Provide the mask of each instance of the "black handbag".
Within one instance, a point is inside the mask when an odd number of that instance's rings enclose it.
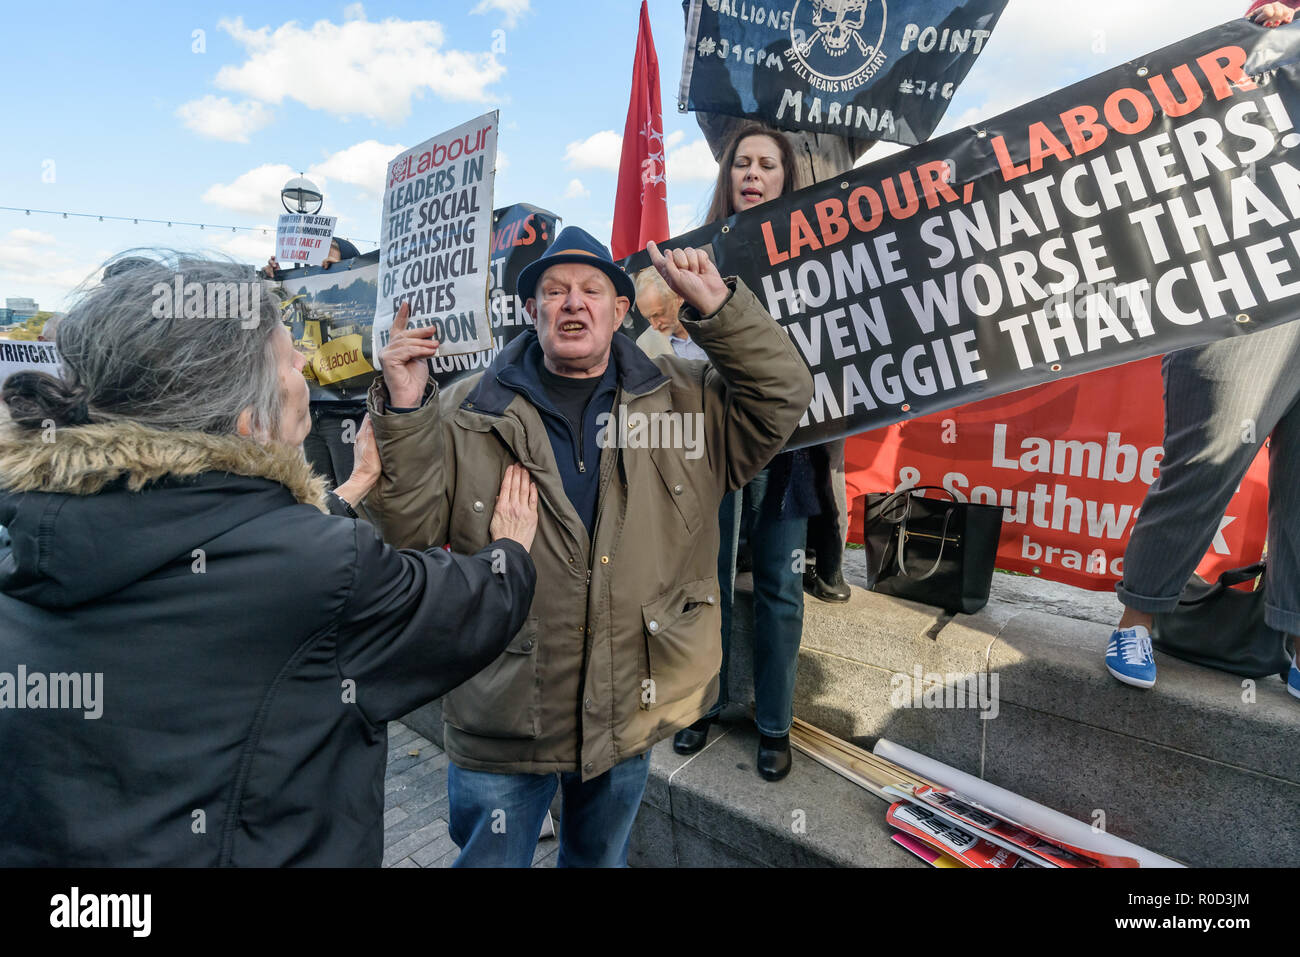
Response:
[[[1223,572],[1213,584],[1195,574],[1184,589],[1177,607],[1171,612],[1155,614],[1151,634],[1153,647],[1172,656],[1244,677],[1260,678],[1277,673],[1284,681],[1291,665],[1285,634],[1269,626],[1264,619],[1264,590],[1260,588],[1247,592],[1231,587],[1259,577],[1265,572],[1266,562],[1262,561],[1253,565]]]
[[[1003,518],[1003,507],[958,502],[946,489],[927,485],[888,493],[872,493],[864,496],[864,541],[867,554],[868,587],[877,592],[943,608],[948,613],[975,613],[988,602]],[[911,493],[933,488],[950,495],[950,500],[924,498]]]

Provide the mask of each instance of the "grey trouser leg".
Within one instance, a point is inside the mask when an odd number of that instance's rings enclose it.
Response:
[[[814,455],[825,454],[827,464],[826,477],[831,487],[833,511],[827,503],[820,514],[808,519],[808,548],[815,558],[817,577],[826,582],[832,581],[842,567],[843,553],[849,527],[845,480],[845,439],[838,439],[814,448]]]
[[[830,462],[831,485],[835,498],[837,512],[836,517],[841,544],[847,540],[849,529],[849,516],[846,495],[845,472],[845,440],[841,439],[827,443]]]
[[[1146,496],[1125,554],[1123,581],[1116,588],[1124,605],[1148,613],[1170,611],[1219,529],[1219,523],[1234,492],[1270,433],[1269,568],[1266,584],[1267,620],[1273,627],[1292,633],[1300,632],[1300,320],[1279,327],[1166,355],[1163,360],[1165,419],[1164,457],[1159,475]]]

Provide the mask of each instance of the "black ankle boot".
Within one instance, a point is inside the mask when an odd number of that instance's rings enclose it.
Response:
[[[829,579],[821,579],[813,568],[806,571],[804,577],[804,589],[806,593],[824,602],[833,603],[843,603],[849,601],[851,594],[851,588],[844,580],[841,570],[836,568]]]
[[[692,754],[700,750],[706,742],[709,728],[713,720],[713,717],[703,717],[688,727],[679,731],[674,735],[673,744],[674,751],[679,754]]]
[[[760,734],[757,762],[757,769],[760,776],[769,781],[779,781],[788,775],[792,765],[792,758],[788,734],[780,737],[772,737]]]

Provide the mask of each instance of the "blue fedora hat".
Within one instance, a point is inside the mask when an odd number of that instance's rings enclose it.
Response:
[[[578,263],[592,266],[604,272],[614,284],[617,295],[627,297],[631,303],[635,301],[635,288],[631,277],[614,262],[608,248],[583,229],[573,226],[564,228],[555,238],[542,257],[529,265],[520,273],[517,285],[517,295],[524,300],[533,299],[537,284],[544,272],[551,266],[568,263]]]

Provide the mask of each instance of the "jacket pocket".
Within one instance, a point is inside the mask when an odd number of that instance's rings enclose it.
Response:
[[[446,695],[443,702],[444,721],[468,733],[488,737],[534,739],[540,735],[541,678],[537,652],[539,618],[530,617],[503,653],[480,672]]]
[[[663,595],[642,605],[644,634],[647,648],[648,681],[642,683],[641,708],[648,710],[674,703],[710,680],[720,669],[721,655],[719,594],[715,578],[707,578],[679,584]]]
[[[680,450],[655,448],[651,452],[651,458],[664,485],[668,497],[672,502],[685,525],[687,533],[694,535],[701,525],[701,510],[697,493],[694,484],[689,480],[688,471],[681,459],[684,453]]]

